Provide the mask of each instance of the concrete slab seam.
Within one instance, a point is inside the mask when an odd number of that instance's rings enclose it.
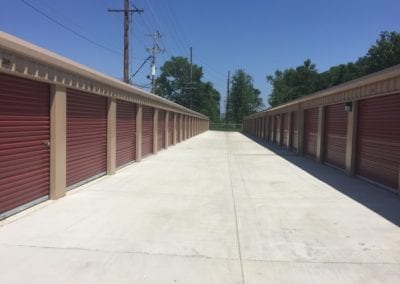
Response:
[[[237,242],[238,244],[238,248],[239,260],[241,269],[242,283],[245,284],[244,272],[242,259],[241,248],[238,222],[237,213],[236,200],[233,186],[232,175],[232,171],[230,161],[230,149],[227,135],[225,132],[225,140],[227,148],[227,157],[229,173],[230,186],[231,190],[232,201],[233,201],[235,225]]]

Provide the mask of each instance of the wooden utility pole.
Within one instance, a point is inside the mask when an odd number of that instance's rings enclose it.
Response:
[[[192,63],[193,55],[193,51],[191,46],[190,48],[190,88],[191,86],[190,95],[190,109],[193,109],[193,78],[193,61]]]
[[[130,15],[133,13],[139,13],[139,14],[143,12],[143,9],[139,9],[133,5],[135,9],[130,9],[129,5],[130,1],[128,0],[124,0],[124,9],[108,9],[108,12],[123,12],[124,14],[124,51],[123,66],[124,82],[129,83],[130,83],[129,68],[129,43]]]
[[[225,115],[225,122],[228,123],[228,115],[229,107],[229,103],[230,97],[229,99],[230,93],[230,71],[228,71],[227,86],[226,104]]]

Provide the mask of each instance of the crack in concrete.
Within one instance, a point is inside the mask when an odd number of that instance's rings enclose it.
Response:
[[[227,153],[227,159],[229,172],[229,176],[231,192],[234,210],[234,215],[235,223],[236,235],[238,246],[238,250],[240,265],[241,269],[242,283],[245,284],[245,279],[244,274],[243,263],[242,259],[241,246],[239,232],[238,220],[237,213],[236,200],[233,185],[232,174],[232,170],[230,162],[230,155],[231,155],[229,143],[227,134],[225,132],[225,138]]]
[[[176,257],[183,258],[198,258],[210,260],[233,261],[240,260],[237,258],[213,257],[199,254],[191,255],[174,254],[162,253],[156,253],[141,251],[132,251],[105,250],[92,248],[72,247],[62,247],[42,246],[36,245],[14,244],[6,244],[2,243],[1,246],[18,247],[27,248],[57,250],[72,250],[90,252],[106,253],[129,254],[139,255],[154,256]],[[400,265],[400,262],[371,262],[367,261],[363,262],[351,261],[328,261],[306,260],[282,260],[266,259],[246,258],[242,258],[242,261],[253,262],[275,263],[300,264],[334,264],[338,265],[342,264],[349,265]]]
[[[323,261],[303,260],[270,260],[256,259],[248,258],[250,259],[245,259],[245,261],[254,262],[276,263],[286,263],[313,264],[336,264],[341,265],[339,264],[352,265],[400,265],[400,263],[396,262],[368,262],[344,261]]]
[[[38,245],[16,244],[8,244],[2,243],[0,246],[18,247],[25,248],[47,249],[52,250],[72,250],[90,252],[107,253],[130,254],[153,256],[177,257],[184,258],[198,258],[210,260],[236,261],[239,259],[235,258],[213,257],[204,255],[197,253],[192,255],[190,254],[185,255],[183,254],[178,254],[158,253],[142,251],[118,250],[107,250],[94,248],[72,247],[62,247],[44,246]]]

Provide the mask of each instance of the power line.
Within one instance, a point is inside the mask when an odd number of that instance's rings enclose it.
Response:
[[[137,74],[141,69],[147,62],[147,61],[151,59],[152,56],[148,56],[140,66],[134,74],[130,77],[132,79],[136,74],[137,76]]]
[[[108,47],[93,40],[84,35],[69,27],[62,23],[56,19],[50,16],[44,12],[25,0],[21,0],[21,2],[32,9],[39,14],[43,16],[52,22],[75,35],[80,38],[96,46],[113,53],[116,54],[121,55],[121,52],[118,51]]]

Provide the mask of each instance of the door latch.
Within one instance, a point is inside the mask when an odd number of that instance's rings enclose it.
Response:
[[[43,141],[42,143],[45,147],[50,148],[51,143],[49,142],[51,141],[46,140],[48,141]]]

